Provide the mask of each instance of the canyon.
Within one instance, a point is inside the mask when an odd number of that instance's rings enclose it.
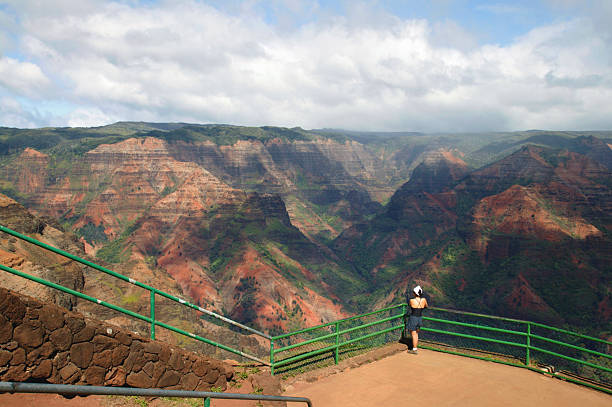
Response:
[[[20,130],[0,130],[0,185],[1,224],[95,261],[123,274],[260,329],[275,333],[326,322],[401,300],[411,284],[422,284],[435,304],[555,323],[573,323],[604,333],[610,329],[612,265],[610,240],[612,160],[609,134],[525,132],[478,135],[369,134],[330,130],[320,131],[266,127],[256,128],[219,125],[175,125],[123,123],[100,128]],[[0,235],[1,264],[55,278],[67,285],[142,310],[147,306],[146,293],[105,280],[90,270],[51,256]],[[114,323],[127,323],[120,316],[96,312],[93,307],[3,275],[0,283]],[[167,308],[165,318],[202,326],[195,316],[188,318]],[[568,292],[580,293],[575,300],[568,300]]]

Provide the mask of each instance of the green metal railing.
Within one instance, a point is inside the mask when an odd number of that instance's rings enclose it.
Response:
[[[374,311],[300,330],[272,337],[270,341],[270,361],[272,375],[280,368],[285,366],[287,370],[301,362],[307,362],[314,357],[319,357],[326,354],[331,354],[336,365],[339,361],[341,352],[347,352],[349,356],[362,350],[393,341],[397,341],[398,335],[393,331],[401,331],[404,327],[403,319],[406,308],[406,304],[399,304]],[[279,359],[278,355],[282,355]]]
[[[432,307],[430,311],[436,314],[445,314],[446,318],[424,316],[423,319],[429,323],[421,329],[423,338],[428,342],[421,346],[423,348],[525,368],[597,389],[612,394],[612,342],[602,339],[539,323],[515,319]],[[499,327],[511,324],[513,329]]]
[[[525,368],[612,394],[612,342],[535,322],[432,307],[428,312],[447,314],[446,318],[431,316],[422,317],[428,324],[421,329],[421,348],[480,359]],[[404,328],[404,323],[392,324],[405,316],[407,304],[400,304],[376,311],[273,337],[271,341],[270,358],[272,374],[277,368],[325,354],[333,355],[333,360],[337,365],[339,350],[376,336],[380,338],[373,346],[399,340],[397,334],[389,336],[391,332]],[[340,329],[341,324],[392,311],[400,312],[346,329]],[[356,333],[386,323],[391,325],[365,334],[354,335],[349,339],[340,340],[343,335]],[[275,348],[274,344],[281,340],[302,337],[291,344]],[[290,353],[278,361],[276,355],[297,350],[303,351]],[[569,337],[564,341],[553,338],[554,334]],[[509,324],[514,325],[512,330],[501,326]],[[581,367],[572,371],[571,363]],[[465,321],[476,319],[479,323]]]
[[[227,323],[251,333],[269,340],[270,336],[264,333],[244,325],[196,305],[150,286],[64,251],[0,225],[0,231],[77,262],[146,290],[150,291],[150,315],[146,316],[88,295],[41,278],[14,269],[0,264],[0,269],[7,272],[75,296],[141,320],[150,324],[150,333],[151,339],[155,340],[155,327],[159,326],[174,332],[257,362],[266,365],[270,364],[260,358],[176,327],[163,322],[155,318],[155,310],[156,296],[163,297]]]
[[[148,317],[35,276],[1,265],[0,269],[16,275],[82,298],[149,323],[151,327],[151,338],[155,339],[155,326],[159,326],[269,366],[272,374],[289,371],[307,366],[316,366],[319,361],[337,364],[341,358],[351,356],[390,342],[397,342],[399,331],[405,329],[406,303],[397,305],[273,337],[192,304],[181,299],[16,232],[0,225],[1,231],[150,291],[151,312]],[[428,349],[525,368],[612,394],[612,343],[602,339],[539,323],[509,318],[431,307],[423,318],[427,323],[421,330],[421,348]],[[236,349],[172,326],[156,319],[155,314],[155,296],[164,297],[260,336],[270,341],[269,362]]]

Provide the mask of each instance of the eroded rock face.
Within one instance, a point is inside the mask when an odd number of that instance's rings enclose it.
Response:
[[[45,154],[38,151],[32,148],[27,147],[21,153],[10,165],[0,169],[0,176],[14,185],[15,192],[20,193],[26,196],[37,194],[45,190],[47,185],[49,157]]]
[[[188,191],[176,191],[182,188],[193,189],[195,183],[207,184],[205,204],[214,204],[230,191],[241,190],[281,194],[287,202],[291,216],[306,234],[327,231],[332,238],[340,232],[337,226],[331,226],[322,218],[313,223],[306,220],[313,214],[309,205],[305,209],[295,201],[287,198],[296,196],[313,202],[318,205],[337,205],[338,210],[331,209],[344,227],[380,208],[378,202],[389,197],[395,188],[386,179],[407,179],[409,171],[405,164],[401,163],[402,170],[391,164],[391,156],[383,161],[355,141],[338,142],[324,137],[308,141],[272,139],[265,142],[257,140],[239,140],[231,145],[220,145],[210,142],[168,142],[151,137],[130,139],[113,144],[103,144],[86,153],[63,172],[66,176],[48,179],[44,155],[30,148],[15,162],[32,169],[22,172],[24,178],[12,180],[19,190],[28,191],[27,202],[40,213],[54,217],[80,217],[74,228],[94,226],[102,228],[107,237],[115,238],[122,228],[114,215],[119,212],[125,221],[133,221],[145,210],[164,198],[166,208],[172,209],[172,198],[193,198]],[[366,199],[358,208],[349,194],[357,194]],[[349,212],[344,209],[347,205],[353,206]],[[86,208],[76,211],[75,206]]]
[[[153,247],[146,236],[153,236],[152,230],[172,230],[158,257],[158,265],[167,271],[193,300],[200,305],[226,311],[231,318],[265,329],[285,329],[290,321],[290,314],[297,314],[291,323],[312,325],[342,317],[347,315],[340,305],[332,302],[334,288],[323,284],[320,277],[309,271],[302,263],[307,261],[311,264],[331,264],[316,246],[307,240],[291,223],[281,199],[277,196],[249,194],[244,201],[216,208],[214,214],[182,218],[177,224],[172,225],[157,217],[149,216],[135,235],[135,240],[145,253]],[[319,290],[297,288],[290,280],[298,278],[310,282]],[[280,250],[275,241],[284,242],[293,254]],[[274,240],[274,234],[280,234]]]
[[[537,187],[526,187],[514,185],[502,193],[483,198],[474,208],[474,223],[477,229],[493,231],[497,233],[513,235],[550,241],[560,241],[566,238],[583,239],[602,236],[602,232],[583,218],[578,212],[569,213],[565,207],[564,213],[560,213],[561,206],[549,203],[547,198],[539,192]],[[487,239],[475,238],[473,244],[486,243]],[[550,193],[551,185],[544,191],[544,193]],[[478,247],[482,251],[486,251],[486,247]]]
[[[319,249],[296,230],[280,197],[266,194],[248,193],[229,185],[197,163],[179,160],[166,141],[150,137],[141,139],[130,139],[114,144],[103,144],[84,154],[81,162],[75,164],[72,173],[43,194],[38,212],[73,219],[73,227],[81,236],[86,253],[92,256],[113,240],[119,240],[114,255],[109,261],[120,265],[118,271],[176,295],[186,294],[193,302],[219,312],[227,310],[237,318],[258,317],[241,321],[257,323],[261,329],[284,328],[291,314],[296,314],[293,323],[314,324],[346,316],[341,307],[330,300],[337,297],[330,286],[325,284],[322,276],[315,276],[305,270],[313,263],[319,267],[339,267],[321,254]],[[288,245],[270,232],[265,239],[254,243],[238,227],[232,235],[224,233],[234,222],[237,211],[254,234],[277,221],[282,233],[289,233],[291,252],[299,254],[299,258],[276,249],[279,245]],[[95,297],[111,298],[115,304],[133,293],[123,293],[112,280],[100,286],[96,272],[86,271],[84,291]],[[222,155],[240,168],[244,155],[257,155],[257,162],[265,156],[266,147],[261,144],[240,141],[233,146],[215,146]],[[276,277],[255,287],[255,303],[247,306],[241,303],[248,298],[235,287],[241,287],[240,278],[259,278],[272,273]],[[284,262],[296,268],[305,280],[312,282],[314,290],[296,289]],[[243,266],[247,259],[256,259],[261,274],[250,272],[236,279],[229,277]],[[111,315],[84,302],[79,309],[104,320]],[[311,170],[324,171],[317,168],[316,158],[302,162]],[[267,171],[282,174],[280,170],[274,168],[274,160],[268,156]],[[220,271],[215,268],[217,259],[227,259]],[[137,302],[139,310],[147,305],[146,298]],[[271,249],[280,262],[266,257]],[[22,260],[34,263],[33,256],[22,256]],[[303,147],[310,152],[302,155],[314,154],[313,146]],[[214,239],[223,234],[228,235],[216,244]],[[40,290],[35,284],[29,289]],[[9,286],[20,283],[14,280]]]
[[[608,237],[612,218],[612,193],[608,185],[612,176],[606,166],[576,152],[526,146],[511,155],[469,174],[454,160],[447,160],[442,154],[416,168],[412,179],[398,190],[387,207],[387,211],[368,224],[360,224],[346,230],[335,242],[335,248],[356,264],[369,260],[371,277],[374,284],[392,284],[394,289],[377,304],[381,305],[402,297],[408,286],[419,283],[427,286],[436,300],[449,305],[478,307],[486,312],[556,323],[569,322],[594,326],[608,324],[610,296],[602,287],[602,282],[608,280],[606,264],[611,261],[612,245]],[[581,307],[571,299],[561,302],[573,290],[578,290],[590,298],[589,307]]]
[[[0,222],[2,225],[21,233],[41,233],[44,229],[44,224],[41,222],[21,205],[14,200],[4,195],[0,194]]]
[[[27,193],[35,193],[43,190],[46,184],[47,172],[47,168],[49,161],[49,157],[45,154],[39,152],[31,148],[26,148],[21,155],[18,161],[21,165],[21,167],[16,169],[15,174],[19,176],[19,180],[17,183],[20,192]]]
[[[461,242],[461,251],[474,251],[485,265],[524,251],[532,234],[541,242],[559,245],[569,242],[597,246],[611,226],[611,203],[606,165],[611,149],[595,138],[575,138],[574,151],[558,152],[530,145],[497,162],[469,174],[457,151],[448,149],[432,152],[432,145],[413,145],[395,149],[383,145],[375,152],[356,142],[315,136],[277,139],[240,136],[228,143],[207,141],[190,142],[176,134],[174,139],[136,138],[98,147],[86,153],[62,177],[51,179],[34,203],[38,211],[73,221],[89,254],[93,255],[115,239],[122,250],[110,262],[117,267],[129,264],[122,272],[175,294],[184,294],[199,303],[272,329],[273,323],[293,317],[307,323],[342,315],[342,309],[333,306],[366,291],[365,285],[380,285],[399,292],[412,280],[430,283],[429,274],[445,269],[447,263],[456,258],[452,239]],[[297,226],[310,240],[330,239],[355,222],[334,244],[335,249],[359,268],[359,274],[339,267],[335,253],[319,245],[319,255],[303,236],[297,236],[291,226]],[[395,193],[384,214],[376,216],[373,227],[359,221],[381,212],[377,202],[389,197],[419,162],[411,179]],[[115,295],[116,288],[94,282],[85,289]],[[608,312],[610,300],[604,297],[595,299],[604,313]],[[469,289],[469,276],[460,275],[456,286]],[[336,288],[347,281],[359,288],[352,292]],[[13,265],[29,258],[25,256],[5,256]],[[121,301],[135,294],[129,290],[121,293]],[[522,276],[538,292],[528,272]],[[31,151],[26,154],[42,163],[42,157]],[[269,197],[266,192],[278,193],[283,200]],[[265,239],[255,232],[266,230]]]
[[[342,251],[348,259],[361,255],[359,249],[353,245],[365,235],[369,236],[366,246],[375,246],[381,261],[373,270],[380,268],[397,258],[405,255],[417,248],[429,243],[456,226],[457,216],[456,210],[457,194],[453,189],[457,181],[467,175],[467,165],[460,159],[444,149],[427,155],[421,164],[416,167],[410,181],[406,183],[394,194],[386,208],[386,213],[376,218],[381,222],[380,227],[376,226],[372,234],[367,224],[358,225],[348,229],[334,242],[336,250]]]
[[[152,341],[101,322],[85,318],[79,314],[0,288],[0,381],[25,381],[34,379],[56,384],[72,384],[158,388],[208,391],[212,386],[225,390],[228,381],[232,379],[234,372],[229,365],[202,355],[191,353],[164,343]]]
[[[513,156],[501,161],[499,167],[495,165],[485,171],[478,171],[471,175],[469,181],[458,187],[477,196],[484,196],[472,209],[471,245],[485,255],[487,246],[490,242],[489,234],[507,235],[553,242],[559,242],[565,239],[582,240],[601,237],[610,226],[612,205],[612,194],[608,188],[601,184],[602,180],[610,179],[610,173],[606,167],[578,153],[566,151],[553,153],[538,147],[527,147],[516,153],[517,163],[510,162]],[[508,179],[523,183],[513,185],[499,193],[495,193],[508,184]],[[490,253],[487,257],[498,258],[509,255],[507,252]],[[491,182],[498,177],[498,182]]]
[[[230,201],[237,192],[196,164],[178,161],[171,157],[164,141],[153,138],[129,139],[119,143],[107,145],[103,144],[85,154],[79,166],[83,168],[82,176],[77,172],[59,183],[55,188],[47,191],[42,199],[46,204],[38,208],[40,212],[57,217],[80,216],[73,228],[78,229],[86,227],[96,228],[100,227],[107,239],[112,240],[120,234],[126,222],[133,222],[151,208],[158,213],[165,211],[168,216],[176,217],[199,211],[210,206]],[[75,205],[84,205],[84,210],[76,213]],[[98,244],[92,236],[90,244]],[[104,237],[97,235],[98,241]]]
[[[72,289],[78,290],[82,289],[84,284],[83,269],[80,265],[56,254],[46,252],[31,244],[4,233],[0,233],[0,263],[4,265],[23,272],[46,279]],[[0,194],[0,224],[18,232],[27,235],[45,243],[76,254],[82,253],[82,245],[51,225],[47,221],[32,215],[21,205],[12,199]],[[0,275],[0,286],[6,287],[28,295],[33,295],[43,300],[56,303],[70,309],[76,305],[76,299],[72,296],[13,275],[3,271]]]

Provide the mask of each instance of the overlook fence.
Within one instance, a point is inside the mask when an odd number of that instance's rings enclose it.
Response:
[[[137,281],[4,227],[0,226],[1,231],[149,291],[150,295],[150,314],[144,315],[90,296],[41,278],[1,265],[0,269],[12,274],[76,296],[150,324],[150,338],[155,339],[155,328],[160,327],[197,341],[204,346],[220,349],[238,356],[269,366],[272,374],[287,374],[334,363],[377,346],[397,341],[404,327],[407,304],[401,304],[281,335],[271,336]],[[525,368],[612,394],[612,342],[586,335],[534,322],[432,307],[423,319],[427,322],[421,331],[421,348],[445,352]],[[226,324],[234,331],[240,331],[243,335],[256,336],[269,344],[269,354],[259,355],[264,347],[258,341],[255,350],[248,353],[156,319],[156,301],[158,297],[191,309],[216,324]],[[225,336],[225,341],[241,342]],[[209,329],[207,333],[219,332]]]
[[[245,331],[250,335],[255,335],[266,340],[271,340],[269,335],[237,322],[182,299],[86,260],[0,225],[0,231],[59,255],[82,264],[107,275],[148,291],[150,300],[149,309],[149,315],[144,315],[129,309],[77,291],[53,282],[0,264],[0,269],[12,274],[75,296],[79,298],[99,305],[144,322],[149,325],[151,339],[156,339],[156,327],[162,327],[187,339],[191,339],[199,342],[201,346],[209,347],[205,353],[215,355],[215,350],[222,350],[239,357],[266,365],[270,364],[259,355],[254,355],[260,349],[266,349],[261,346],[253,346],[252,341],[245,343],[243,336]],[[161,305],[167,307],[178,305],[185,313],[185,308],[196,312],[200,319],[205,319],[213,324],[206,330],[224,334],[224,342],[232,342],[237,345],[243,344],[250,347],[250,353],[207,338],[201,335],[162,321],[156,318],[156,308]],[[219,325],[229,327],[222,330],[216,329]],[[191,326],[192,330],[199,328]],[[237,331],[238,335],[231,335]]]

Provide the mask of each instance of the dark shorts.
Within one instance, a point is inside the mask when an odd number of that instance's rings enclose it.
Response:
[[[416,331],[416,330],[421,328],[422,324],[422,317],[412,316],[410,316],[407,323],[406,329],[409,331]]]

